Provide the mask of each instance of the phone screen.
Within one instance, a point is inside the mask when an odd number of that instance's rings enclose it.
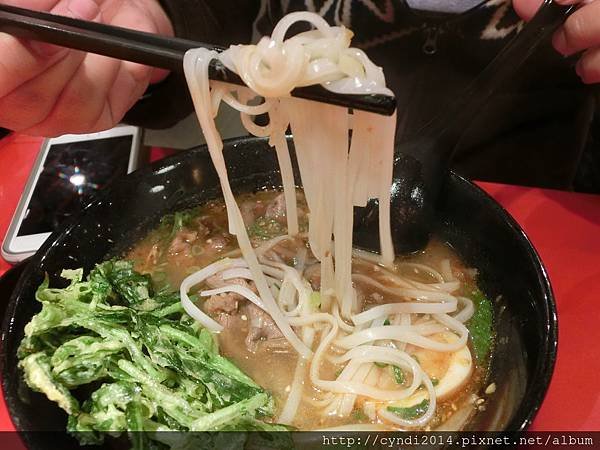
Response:
[[[21,236],[52,232],[66,219],[79,211],[88,204],[95,194],[110,184],[116,179],[127,173],[133,136],[126,135],[101,139],[58,144],[53,144],[49,149],[43,166],[19,229],[17,235]]]

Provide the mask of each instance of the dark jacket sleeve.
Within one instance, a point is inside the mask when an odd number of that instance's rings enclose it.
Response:
[[[177,37],[226,46],[235,43],[249,42],[251,37],[252,24],[258,10],[258,1],[248,0],[158,0],[171,20]],[[159,129],[172,126],[188,115],[194,109],[183,74],[171,73],[164,81],[149,87],[145,94],[125,116],[124,122],[148,128]]]

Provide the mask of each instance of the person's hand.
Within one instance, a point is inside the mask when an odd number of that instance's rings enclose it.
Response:
[[[166,72],[141,65],[37,42],[21,40],[0,32],[0,127],[34,135],[53,136],[68,133],[78,133],[98,131],[110,128],[117,124],[144,92],[150,82],[157,82],[166,76]],[[67,16],[165,35],[173,35],[173,30],[170,22],[157,0],[0,0],[1,3]]]
[[[564,25],[557,30],[553,37],[553,47],[564,56],[569,56],[579,52],[583,52],[576,65],[576,72],[584,83],[595,83],[600,82],[600,1],[580,0],[555,0],[560,4],[581,4],[577,10],[567,18]],[[541,4],[543,0],[513,0],[513,5],[516,11],[523,19],[528,20],[533,16]]]

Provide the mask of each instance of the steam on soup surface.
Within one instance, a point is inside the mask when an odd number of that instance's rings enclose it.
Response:
[[[242,288],[258,294],[253,282],[240,267],[224,270],[209,276],[190,292],[195,304],[224,328],[217,336],[221,351],[258,383],[274,395],[278,414],[274,417],[301,429],[319,429],[346,426],[352,429],[369,427],[427,429],[450,424],[453,429],[462,427],[476,410],[473,401],[486,379],[491,341],[490,305],[476,287],[476,271],[466,267],[447,244],[435,240],[421,253],[396,260],[393,266],[384,267],[378,264],[376,255],[355,251],[352,262],[352,281],[356,291],[352,319],[342,319],[336,303],[331,301],[332,290],[322,289],[321,264],[311,253],[306,237],[302,233],[294,238],[286,236],[285,202],[278,190],[241,195],[237,199],[250,237],[270,282],[271,289],[293,329],[313,351],[314,357],[309,363],[300,358],[271,317],[254,303],[233,290]],[[155,284],[176,290],[186,277],[225,257],[234,260],[241,255],[235,237],[227,232],[227,212],[223,201],[216,200],[196,208],[165,217],[160,226],[128,252],[137,270],[151,275]],[[307,205],[298,193],[298,212],[301,230],[307,229]],[[301,283],[306,296],[298,295],[291,299],[285,293],[289,283]],[[324,313],[335,319],[337,332],[331,336],[334,325],[309,319]],[[476,330],[476,336],[467,340],[463,323]],[[373,355],[382,354],[381,361],[375,361]]]

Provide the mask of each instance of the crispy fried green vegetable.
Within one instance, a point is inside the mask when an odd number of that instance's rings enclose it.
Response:
[[[27,325],[18,353],[25,380],[32,389],[43,393],[69,414],[67,429],[84,444],[101,444],[106,434],[128,433],[134,448],[165,448],[156,431],[258,430],[265,431],[280,431],[288,428],[265,421],[273,415],[273,401],[270,395],[227,359],[221,356],[216,342],[211,333],[199,326],[182,311],[178,295],[170,292],[156,292],[150,277],[135,272],[131,263],[126,261],[108,261],[97,266],[84,281],[82,270],[63,271],[63,277],[71,283],[65,288],[50,288],[47,278],[38,289],[36,298],[42,305],[42,309]],[[71,391],[76,388],[81,405]]]
[[[34,390],[45,394],[50,400],[55,402],[64,410],[69,414],[77,414],[79,407],[77,400],[71,395],[68,389],[54,378],[51,371],[50,358],[42,352],[39,352],[28,356],[24,359],[20,363],[25,373],[25,380],[30,387]]]
[[[475,310],[473,315],[466,325],[469,331],[473,348],[477,362],[481,363],[485,361],[490,351],[493,340],[493,307],[491,301],[476,287],[471,290],[470,296],[473,301]]]

